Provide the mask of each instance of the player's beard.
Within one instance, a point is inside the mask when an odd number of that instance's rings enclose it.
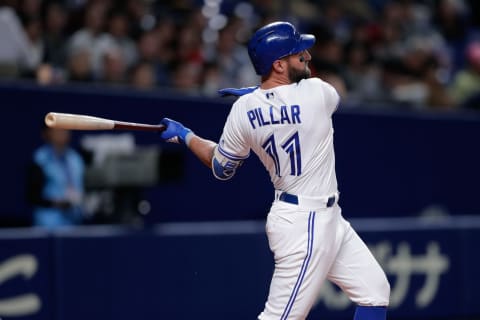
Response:
[[[307,65],[305,63],[305,67],[302,69],[296,69],[289,65],[288,70],[288,77],[291,83],[295,83],[301,81],[301,80],[310,78],[311,74],[311,72]]]

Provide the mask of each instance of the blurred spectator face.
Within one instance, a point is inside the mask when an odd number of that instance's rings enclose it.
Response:
[[[182,90],[186,90],[195,89],[199,87],[199,83],[201,71],[200,65],[196,63],[191,62],[189,63],[183,63],[178,66],[174,73],[173,83],[176,88]]]
[[[73,80],[89,80],[91,73],[91,53],[87,50],[79,50],[70,56],[68,65],[69,69],[70,77]]]
[[[165,19],[160,21],[156,28],[152,31],[155,35],[158,47],[157,46],[156,58],[162,63],[166,65],[170,63],[174,59],[175,55],[175,49],[173,43],[174,39],[176,36],[176,31],[174,23],[170,19]]]
[[[22,0],[21,3],[21,12],[26,16],[31,17],[38,16],[40,13],[40,9],[42,0]]]
[[[101,31],[102,30],[105,17],[105,6],[100,3],[94,3],[87,8],[85,24],[88,29],[95,33],[97,33]]]
[[[155,85],[155,73],[152,65],[148,63],[142,63],[135,68],[132,74],[131,83],[135,88],[140,89],[152,89]]]
[[[27,35],[31,42],[33,43],[41,39],[42,33],[42,26],[41,22],[39,18],[35,17],[36,18],[31,18],[26,24],[24,27]]]
[[[422,73],[423,72],[426,65],[427,60],[432,56],[430,53],[424,50],[418,49],[413,49],[411,50],[406,52],[403,58],[403,61],[406,67],[411,71],[418,75]]]
[[[367,24],[361,23],[357,23],[352,27],[351,34],[351,41],[353,42],[362,43],[366,43],[370,40],[369,37],[369,27]]]
[[[139,52],[141,57],[146,60],[151,61],[155,61],[157,57],[158,48],[159,46],[159,42],[157,38],[156,37],[154,32],[147,32],[142,35],[139,41],[138,46]]]
[[[399,40],[401,35],[401,33],[398,26],[392,23],[387,23],[383,25],[382,29],[383,41],[386,43],[393,43]]]
[[[466,34],[471,14],[467,8],[466,1],[458,0],[438,0],[435,13],[435,20],[443,35],[448,41],[463,41]]]
[[[219,35],[219,39],[217,42],[218,51],[224,54],[228,54],[232,52],[236,45],[236,41],[235,37],[236,29],[231,27],[229,28],[227,27],[221,31]]]
[[[341,46],[339,42],[335,40],[333,40],[328,42],[323,45],[320,51],[320,54],[321,58],[328,62],[335,64],[340,64],[343,58],[343,51]]]
[[[128,34],[129,23],[128,18],[127,16],[121,13],[118,13],[113,15],[110,19],[109,24],[109,32],[115,37],[121,38],[122,37],[126,37]]]
[[[179,36],[179,41],[177,49],[177,54],[183,59],[195,59],[196,53],[199,49],[201,43],[201,39],[198,30],[191,27],[185,27],[180,31]]]
[[[144,15],[147,11],[146,5],[146,1],[142,0],[127,0],[127,10],[135,20],[140,20]]]
[[[67,21],[67,13],[65,9],[60,5],[56,3],[52,3],[47,7],[46,16],[46,28],[48,33],[56,34],[60,34],[64,29],[66,25]]]
[[[360,68],[366,64],[368,59],[368,54],[365,47],[358,45],[356,45],[351,47],[349,51],[347,53],[347,62],[350,68],[351,68],[355,69]]]
[[[49,128],[48,127],[44,129],[43,135],[46,142],[52,144],[55,150],[60,151],[64,151],[70,142],[70,131],[62,129],[59,129]]]
[[[206,67],[203,73],[202,90],[203,94],[211,96],[215,96],[217,93],[218,88],[221,87],[222,83],[221,84],[222,80],[220,69],[218,65],[217,64],[213,64]]]
[[[156,27],[156,33],[158,37],[162,43],[168,43],[173,40],[173,38],[175,34],[175,26],[172,20],[168,19],[164,19],[159,21],[158,25]]]
[[[443,22],[448,23],[454,23],[456,22],[459,15],[462,11],[462,2],[460,1],[448,0],[441,0],[439,4],[438,11],[439,16],[440,16]]]
[[[404,13],[405,13],[401,4],[397,2],[393,1],[385,5],[383,14],[386,22],[396,24],[400,24],[404,22]]]
[[[469,44],[467,48],[467,59],[472,68],[476,71],[480,73],[480,42],[474,42],[470,44]]]
[[[344,17],[344,14],[338,4],[334,2],[331,2],[326,5],[324,16],[325,14],[325,19],[331,23],[333,25]]]
[[[104,75],[104,80],[111,82],[123,82],[125,74],[126,66],[125,62],[121,53],[119,50],[111,50],[105,54],[104,59],[103,71]]]
[[[207,20],[203,13],[202,14],[201,10],[195,10],[191,15],[189,18],[189,24],[190,22],[192,28],[198,30],[202,30],[206,27],[207,23]]]

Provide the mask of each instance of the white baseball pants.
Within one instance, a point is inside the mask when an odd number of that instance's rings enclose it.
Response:
[[[266,230],[270,248],[274,254],[275,268],[264,310],[257,319],[266,320],[305,319],[314,303],[324,280],[328,279],[338,285],[355,304],[367,306],[387,306],[389,302],[390,287],[385,274],[367,247],[350,225],[341,215],[341,209],[336,203],[328,209],[323,205],[316,208],[312,205],[308,208],[276,200],[273,204],[267,218]]]

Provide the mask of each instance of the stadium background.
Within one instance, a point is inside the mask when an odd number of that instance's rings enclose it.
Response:
[[[42,118],[49,111],[81,113],[129,121],[155,123],[165,116],[180,120],[209,139],[217,140],[233,100],[216,98],[214,88],[248,85],[248,61],[242,61],[242,53],[208,56],[221,51],[217,44],[229,36],[241,43],[243,33],[266,21],[281,17],[299,24],[304,31],[315,32],[320,46],[315,49],[312,64],[315,73],[335,85],[344,98],[340,109],[334,116],[337,169],[343,212],[371,248],[388,275],[392,288],[390,319],[480,319],[477,289],[480,285],[478,249],[480,221],[477,191],[480,157],[476,141],[480,134],[480,117],[475,90],[461,100],[456,93],[457,75],[474,67],[478,16],[475,1],[359,1],[356,6],[342,1],[274,1],[241,3],[237,1],[198,1],[157,2],[125,1],[144,5],[144,25],[129,29],[134,42],[142,39],[142,33],[164,34],[156,28],[171,18],[177,36],[203,16],[196,50],[185,56],[188,45],[171,42],[172,60],[165,64],[158,52],[137,63],[156,67],[156,79],[147,86],[138,86],[126,68],[121,80],[109,78],[105,68],[92,66],[91,75],[83,79],[71,77],[72,71],[45,56],[35,65],[4,63],[0,91],[2,115],[2,200],[0,210],[0,313],[1,319],[126,319],[255,318],[264,303],[273,264],[262,225],[273,196],[268,176],[255,157],[248,160],[231,183],[220,183],[182,146],[160,144],[158,136],[150,133],[74,133],[73,145],[80,150],[87,139],[106,138],[110,145],[134,138],[135,152],[111,158],[109,163],[95,169],[92,152],[84,151],[85,160],[93,166],[86,179],[91,198],[107,192],[114,200],[110,208],[90,213],[81,227],[49,231],[31,227],[31,209],[25,198],[26,169],[34,149],[41,143],[40,131]],[[361,74],[381,73],[381,78],[355,78],[348,60],[335,60],[335,55],[357,46],[348,41],[360,25],[378,31],[401,22],[404,34],[392,46],[365,40],[371,56]],[[354,307],[333,287],[326,284],[309,319],[350,319]],[[83,9],[110,1],[64,2],[72,22],[65,27],[65,44],[80,28]],[[451,4],[462,30],[450,30],[433,18],[443,3]],[[36,12],[28,3],[41,2],[40,13],[48,1],[18,1],[15,7],[25,29],[34,18],[24,12]],[[422,31],[404,26],[407,9],[412,11]],[[425,70],[412,69],[419,60],[434,68],[434,85]],[[366,80],[376,82],[377,89],[358,88],[354,85]],[[7,46],[8,36],[0,37],[2,47]],[[233,73],[225,68],[239,62]],[[422,34],[420,43],[411,39]],[[36,21],[46,22],[41,14]]]

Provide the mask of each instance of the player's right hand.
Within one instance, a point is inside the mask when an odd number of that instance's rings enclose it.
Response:
[[[169,142],[175,143],[186,142],[187,140],[187,135],[193,134],[192,130],[186,127],[181,123],[174,120],[167,118],[163,118],[160,123],[166,126],[166,130],[161,133],[161,137],[164,141]]]

